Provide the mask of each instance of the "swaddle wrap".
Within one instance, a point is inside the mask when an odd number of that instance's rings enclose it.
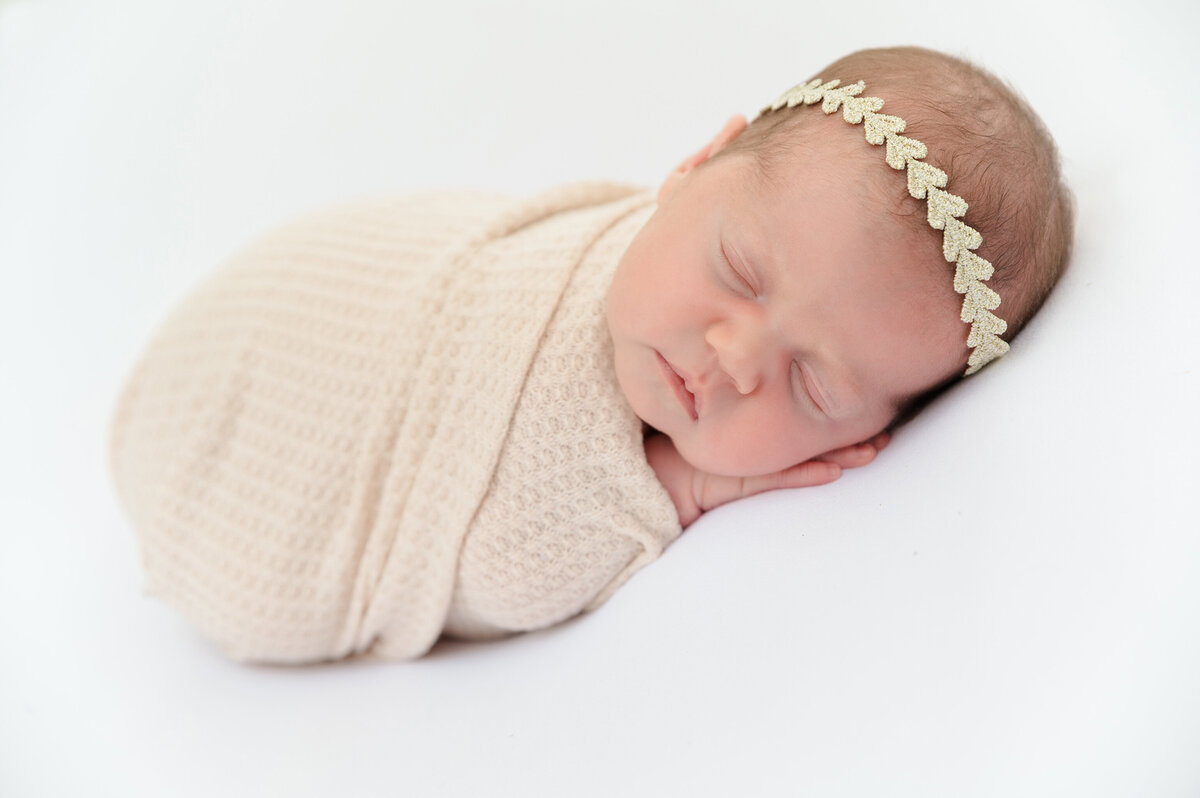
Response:
[[[597,606],[681,533],[674,507],[644,458],[641,427],[616,382],[602,304],[620,255],[654,209],[650,191],[613,183],[571,183],[526,200],[454,191],[361,201],[318,212],[272,232],[199,284],[161,324],[120,394],[110,430],[111,460],[116,490],[140,541],[147,593],[165,598],[233,659],[279,662],[320,661],[365,652],[393,659],[425,654],[442,632],[477,638],[543,627]]]

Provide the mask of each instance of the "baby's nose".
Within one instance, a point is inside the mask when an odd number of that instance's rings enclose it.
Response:
[[[763,379],[763,372],[765,341],[759,331],[752,325],[735,325],[731,323],[712,325],[706,335],[706,340],[715,351],[720,368],[726,373],[738,392],[743,395],[748,395],[757,389]]]
[[[750,367],[742,368],[740,365],[737,369],[727,371],[737,390],[741,395],[749,395],[757,388],[759,381],[757,374]]]

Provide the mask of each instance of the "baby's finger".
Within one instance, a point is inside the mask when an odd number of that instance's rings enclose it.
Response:
[[[810,487],[829,483],[840,477],[842,468],[839,464],[818,460],[811,460],[772,474],[749,478],[745,481],[746,495],[751,495],[773,489]]]
[[[811,460],[785,470],[764,475],[740,478],[699,473],[693,485],[693,497],[700,510],[706,511],[731,501],[775,489],[811,487],[832,482],[840,476],[841,468],[837,464],[815,460]]]
[[[781,473],[783,477],[783,484],[779,486],[792,488],[816,486],[833,482],[841,476],[842,467],[838,464],[825,461],[813,460],[792,467]]]
[[[819,457],[823,461],[836,464],[844,468],[853,468],[862,466],[871,462],[875,457],[877,450],[873,444],[869,442],[846,447],[829,452]]]

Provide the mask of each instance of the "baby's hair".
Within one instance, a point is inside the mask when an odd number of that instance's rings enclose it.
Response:
[[[1005,339],[1011,341],[1038,311],[1070,262],[1074,234],[1075,198],[1063,180],[1058,148],[1043,122],[1016,90],[984,69],[960,57],[912,46],[861,50],[839,59],[813,76],[828,81],[837,78],[845,85],[864,80],[868,94],[884,99],[885,111],[907,121],[905,134],[928,145],[926,161],[949,174],[947,190],[964,198],[970,205],[963,221],[981,232],[984,242],[976,253],[993,264],[995,271],[988,284],[1003,298],[998,314],[1008,323]],[[782,172],[777,166],[816,137],[834,135],[818,126],[849,128],[836,113],[831,120],[817,108],[800,105],[761,115],[716,158],[735,153],[752,154],[760,179],[773,184]],[[903,175],[888,167],[875,149],[863,141],[863,147],[879,166],[869,179],[871,193],[882,198],[890,213],[917,235],[931,237],[940,253],[942,233],[928,226],[925,202],[909,195]],[[961,367],[936,385],[901,402],[893,426],[902,424],[963,375]],[[931,267],[941,270],[948,290],[954,270],[939,257],[930,257]]]

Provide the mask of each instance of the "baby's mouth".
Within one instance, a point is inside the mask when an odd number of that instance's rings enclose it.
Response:
[[[698,419],[697,403],[695,395],[687,388],[686,381],[662,355],[662,354],[655,350],[664,377],[685,410],[693,421]]]

